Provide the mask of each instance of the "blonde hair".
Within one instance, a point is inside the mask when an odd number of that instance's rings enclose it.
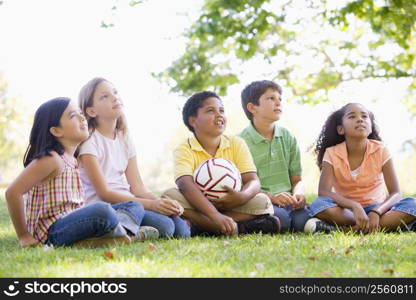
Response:
[[[97,125],[96,119],[88,115],[86,111],[89,106],[90,108],[93,104],[93,100],[94,94],[98,85],[102,82],[106,82],[111,83],[111,82],[105,79],[100,77],[96,77],[88,82],[81,88],[78,99],[79,101],[79,106],[85,116],[88,123],[88,127],[90,134],[96,129]],[[117,119],[116,130],[121,132],[125,138],[127,138],[128,132],[126,119],[124,113]]]

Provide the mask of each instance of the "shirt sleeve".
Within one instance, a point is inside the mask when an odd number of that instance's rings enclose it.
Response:
[[[290,143],[290,154],[289,171],[289,175],[290,177],[294,176],[301,175],[302,171],[300,150],[296,139],[294,136],[290,135],[291,142]]]
[[[257,171],[250,151],[246,143],[242,138],[235,136],[232,139],[234,155],[233,155],[235,159],[234,162],[237,168],[239,169],[240,173],[255,172]]]
[[[135,156],[136,156],[136,149],[134,144],[131,138],[129,136],[127,141],[128,151],[128,157],[129,159]]]
[[[328,150],[329,149],[326,149],[324,154],[322,162],[324,162],[324,161],[332,165],[333,165],[332,159],[330,154]]]
[[[94,138],[94,136],[90,136],[83,144],[82,143],[79,149],[79,156],[85,154],[90,154],[95,156],[98,157],[98,146],[96,141]]]
[[[191,151],[190,147],[185,143],[174,150],[174,178],[175,182],[179,177],[186,175],[194,176],[193,175],[193,173],[196,167],[194,162],[192,150]]]
[[[384,164],[392,158],[392,156],[390,152],[387,147],[383,147],[382,152],[382,166],[384,166]]]

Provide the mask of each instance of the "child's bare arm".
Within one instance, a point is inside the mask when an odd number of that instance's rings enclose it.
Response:
[[[102,170],[97,159],[94,155],[84,154],[79,157],[79,160],[83,167],[97,194],[100,198],[106,202],[111,203],[116,203],[128,201],[137,201],[136,197],[129,196],[109,189],[107,182],[105,178]]]
[[[245,203],[257,195],[260,191],[261,190],[259,178],[258,179],[257,173],[253,172],[249,172],[241,174],[242,178],[242,182],[243,186],[242,185],[240,197],[243,202],[243,204]]]
[[[384,180],[389,194],[383,203],[375,209],[380,215],[384,214],[387,211],[396,203],[400,200],[401,194],[398,181],[392,159],[389,159],[384,165],[382,169]]]
[[[84,168],[87,175],[98,195],[103,201],[110,203],[116,203],[130,201],[135,201],[141,203],[145,209],[157,212],[166,215],[179,215],[181,208],[175,201],[169,199],[153,198],[134,196],[127,195],[110,189],[97,159],[94,155],[84,154],[79,159]],[[131,166],[128,173],[126,176],[129,183],[133,183],[138,177],[132,178],[138,174],[134,174],[133,168]],[[139,186],[136,182],[136,188]]]
[[[49,178],[56,176],[63,168],[62,162],[56,154],[50,156],[46,156],[31,162],[13,182],[8,187],[5,194],[7,202],[9,213],[21,246],[24,247],[34,245],[39,243],[27,230],[26,225],[26,221],[24,207],[23,195],[36,185]]]
[[[127,168],[125,173],[126,177],[127,180],[130,186],[130,189],[131,193],[137,197],[151,199],[153,200],[158,198],[150,192],[146,187],[144,184],[139,171],[136,157],[133,157],[129,159]]]
[[[304,193],[304,188],[303,184],[302,177],[301,175],[297,175],[295,176],[291,176],[290,179],[292,188],[292,192],[294,199],[295,197],[296,203],[292,206],[294,206],[294,209],[300,209],[304,207],[305,207],[306,203]]]
[[[180,216],[183,212],[183,207],[176,201],[171,199],[163,198],[158,198],[148,190],[144,184],[139,171],[136,156],[129,159],[127,168],[125,174],[128,182],[130,186],[130,190],[133,195],[138,198],[141,203],[145,204],[149,204],[150,206],[146,205],[145,208],[165,215],[172,216]],[[148,202],[149,199],[153,202]]]

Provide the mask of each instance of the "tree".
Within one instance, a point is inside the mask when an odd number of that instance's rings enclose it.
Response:
[[[294,100],[306,103],[316,103],[328,100],[328,92],[344,82],[356,80],[360,81],[371,78],[392,79],[408,79],[409,91],[413,92],[416,88],[416,71],[415,67],[416,47],[415,25],[416,15],[416,0],[394,0],[322,1],[289,0],[285,1],[269,0],[205,0],[200,17],[185,34],[188,41],[185,52],[166,70],[158,76],[167,81],[172,90],[186,95],[196,90],[213,89],[223,96],[229,86],[238,82],[246,64],[255,61],[262,66],[263,72],[268,78],[277,79],[290,89]],[[414,100],[409,103],[416,112]]]
[[[7,182],[13,179],[23,167],[23,157],[26,145],[28,140],[27,136],[28,128],[28,117],[27,110],[20,102],[17,97],[7,97],[7,83],[2,74],[0,72],[0,184]]]

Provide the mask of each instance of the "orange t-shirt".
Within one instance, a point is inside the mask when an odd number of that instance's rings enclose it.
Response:
[[[382,170],[383,165],[391,158],[389,151],[381,142],[369,139],[363,161],[359,169],[358,175],[353,176],[349,164],[346,143],[344,142],[331,147],[327,148],[324,155],[323,160],[327,162],[333,166],[335,178],[334,186],[335,192],[348,199],[358,202],[364,207],[379,202],[383,202],[386,197],[385,185]]]

